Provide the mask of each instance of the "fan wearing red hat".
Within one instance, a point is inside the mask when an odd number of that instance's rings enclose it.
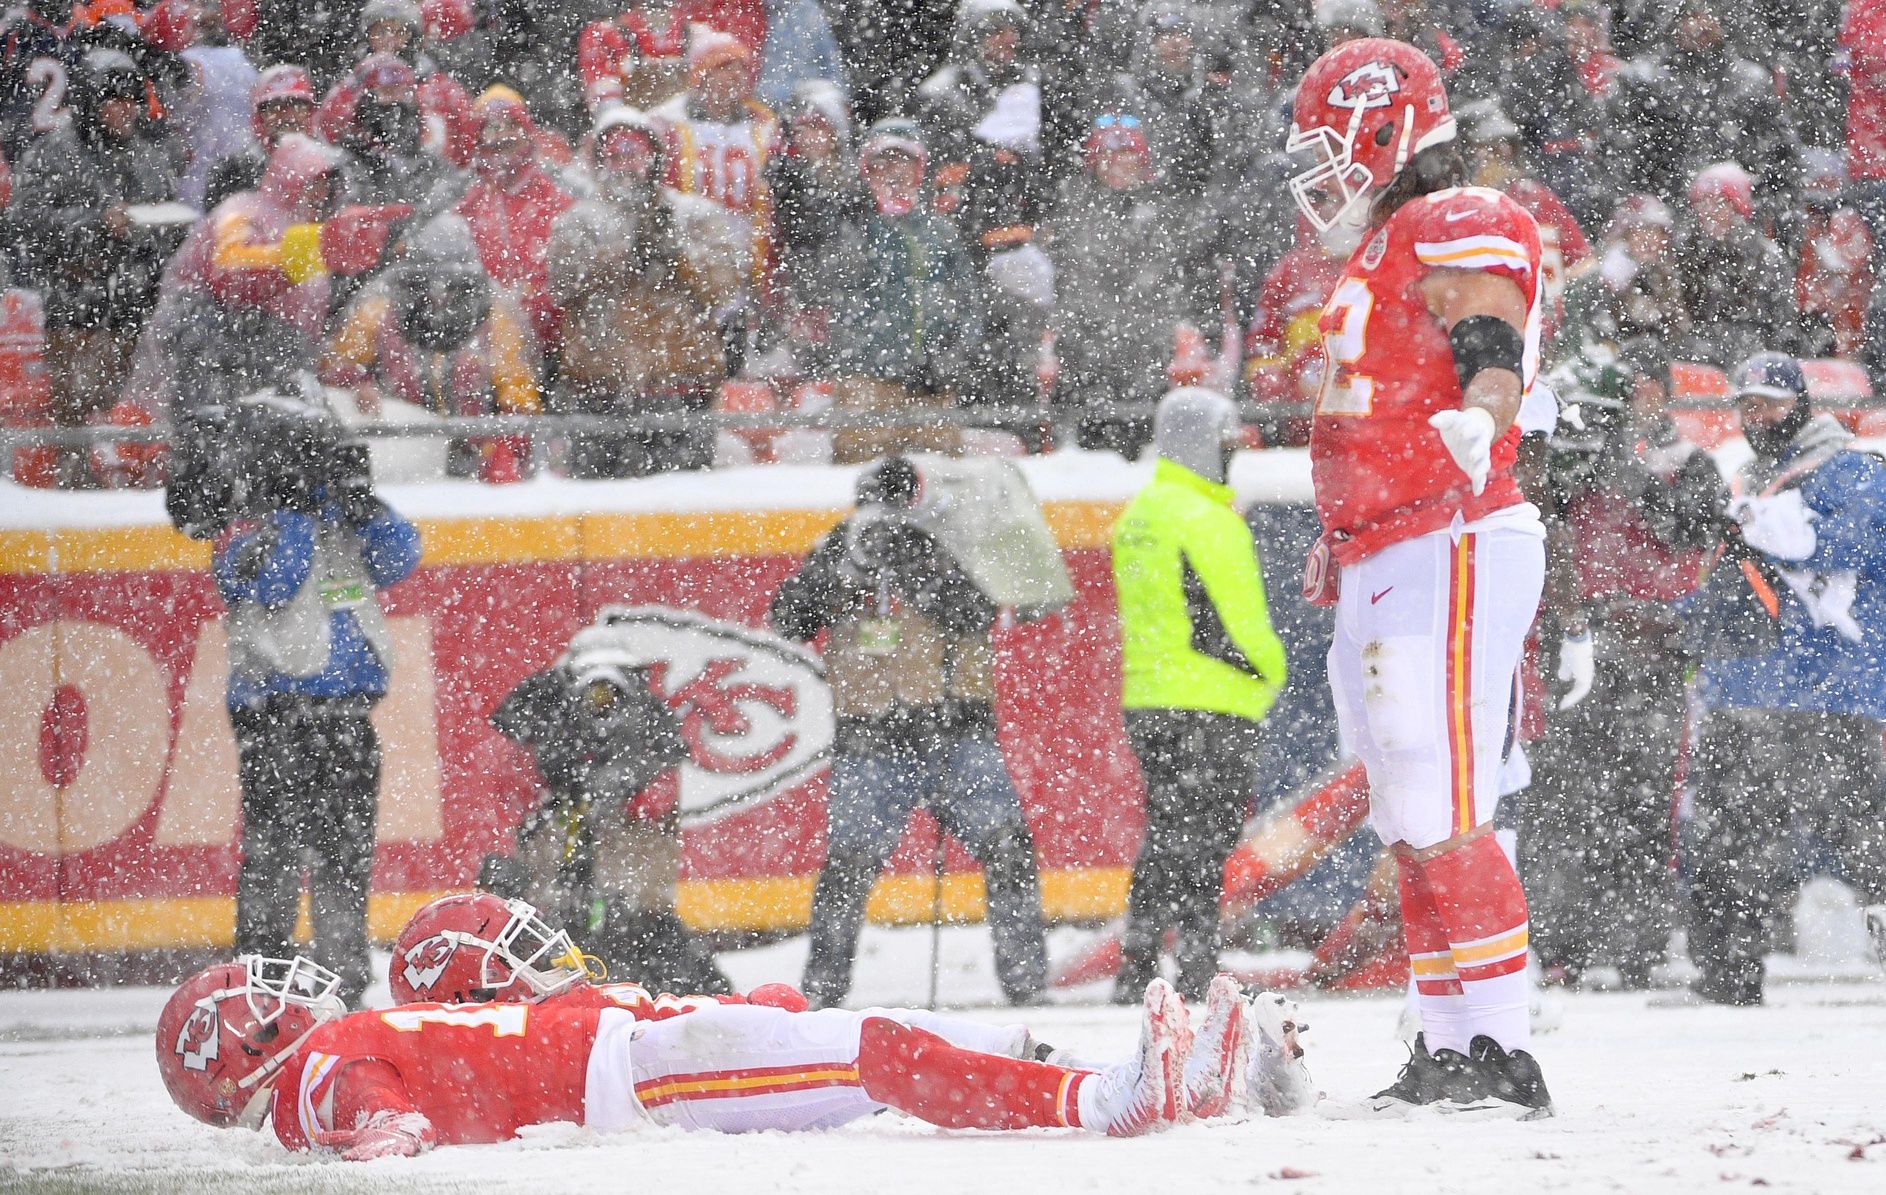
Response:
[[[372,0],[360,10],[359,27],[366,55],[332,88],[322,103],[316,126],[335,144],[346,144],[363,122],[370,123],[386,114],[360,109],[364,97],[392,86],[388,71],[388,59],[405,65],[412,75],[404,84],[412,90],[407,103],[413,108],[412,151],[423,150],[461,168],[469,163],[472,149],[471,97],[466,88],[438,65],[426,51],[427,19],[420,5],[409,0]],[[375,128],[372,135],[387,140],[389,131]],[[390,138],[402,143],[408,139],[403,132]]]
[[[250,127],[258,144],[220,160],[210,171],[205,187],[202,209],[208,213],[233,194],[254,188],[260,180],[269,155],[284,136],[291,134],[313,135],[317,98],[308,71],[299,65],[280,63],[263,70],[250,91],[251,112]]]
[[[1692,322],[1687,357],[1725,367],[1765,346],[1776,345],[1793,348],[1798,335],[1797,316],[1790,306],[1792,294],[1781,250],[1755,225],[1754,178],[1735,162],[1719,162],[1696,173],[1688,191],[1689,209],[1680,225],[1676,254],[1678,275]]]

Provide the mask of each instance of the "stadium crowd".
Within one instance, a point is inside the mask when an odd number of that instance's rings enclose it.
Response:
[[[1621,355],[1651,370],[1677,359],[1726,367],[1761,347],[1886,367],[1886,301],[1873,293],[1886,243],[1886,4],[1879,0],[1644,3],[1585,0],[900,0],[663,0],[539,4],[520,0],[34,1],[7,9],[0,32],[1,405],[12,424],[142,423],[308,369],[371,412],[402,402],[441,414],[694,412],[719,406],[920,412],[961,407],[1042,408],[1045,419],[1008,429],[1034,450],[1059,426],[1085,446],[1140,451],[1150,424],[1107,403],[1151,403],[1173,382],[1206,381],[1275,410],[1258,428],[1269,442],[1300,443],[1323,365],[1316,316],[1357,232],[1313,234],[1291,203],[1284,143],[1294,82],[1317,53],[1348,38],[1384,34],[1421,45],[1444,69],[1475,182],[1507,190],[1539,218],[1547,241],[1553,361]],[[550,465],[576,476],[627,476],[714,463],[712,429],[686,420],[571,436]],[[11,464],[20,480],[80,487],[154,482],[152,451],[23,450]],[[958,418],[893,428],[849,427],[835,435],[836,461],[959,444]],[[487,436],[451,445],[450,472],[504,482],[532,468],[526,440]]]

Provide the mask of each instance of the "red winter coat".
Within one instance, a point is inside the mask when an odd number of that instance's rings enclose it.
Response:
[[[556,217],[574,205],[574,198],[533,162],[511,181],[479,176],[455,209],[468,222],[482,265],[495,283],[510,290],[527,312],[541,347],[556,342],[561,314],[548,295],[547,253],[551,226]]]
[[[1839,41],[1851,60],[1851,87],[1848,110],[1847,151],[1849,176],[1856,181],[1886,180],[1886,0],[1850,0]]]
[[[578,36],[577,65],[587,101],[593,111],[611,101],[625,100],[635,106],[650,107],[666,96],[638,94],[625,96],[619,63],[631,52],[644,59],[673,60],[678,68],[685,62],[689,25],[698,22],[739,39],[758,55],[762,51],[766,30],[766,15],[763,0],[680,0],[674,6],[668,27],[651,27],[640,11],[625,11],[614,18],[589,23]],[[685,77],[681,70],[675,71],[678,80]]]
[[[1563,292],[1566,282],[1583,272],[1592,255],[1590,243],[1570,211],[1549,188],[1533,179],[1522,178],[1514,181],[1506,188],[1507,193],[1533,216],[1540,230],[1542,254],[1541,280],[1543,291],[1542,345],[1549,345],[1563,320]]]

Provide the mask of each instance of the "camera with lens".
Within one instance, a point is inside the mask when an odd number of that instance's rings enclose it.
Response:
[[[233,523],[283,510],[314,514],[324,501],[338,501],[350,522],[365,522],[379,506],[372,493],[366,445],[344,440],[342,427],[330,412],[299,399],[273,392],[261,392],[231,403],[202,407],[182,417],[171,449],[165,506],[174,527],[192,539],[213,539]]]

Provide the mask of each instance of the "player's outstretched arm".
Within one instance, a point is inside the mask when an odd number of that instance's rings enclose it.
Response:
[[[329,1124],[318,1123],[319,1112],[310,1107],[308,1114],[317,1120],[303,1126],[313,1147],[338,1152],[345,1160],[359,1161],[396,1156],[415,1156],[432,1148],[437,1142],[436,1130],[424,1114],[416,1110],[397,1069],[378,1059],[360,1059],[337,1064]]]
[[[1483,271],[1443,269],[1430,273],[1421,284],[1430,309],[1446,325],[1463,394],[1460,411],[1441,411],[1429,419],[1457,464],[1470,479],[1475,493],[1483,491],[1491,465],[1491,446],[1516,420],[1523,394],[1522,372],[1528,300],[1518,283],[1506,276]]]

